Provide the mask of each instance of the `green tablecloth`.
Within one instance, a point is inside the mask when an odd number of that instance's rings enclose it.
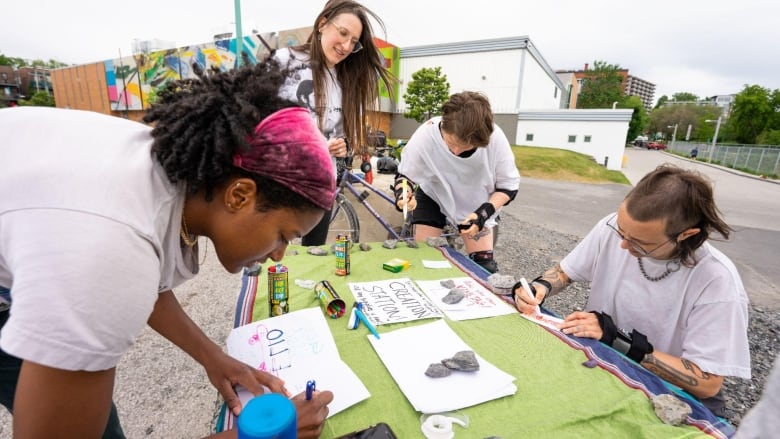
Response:
[[[651,401],[643,391],[632,388],[601,367],[589,368],[581,364],[588,359],[584,352],[573,348],[545,329],[515,314],[465,321],[445,321],[480,356],[516,378],[517,394],[460,410],[471,420],[468,428],[454,427],[457,438],[483,438],[493,436],[504,438],[590,438],[597,437],[612,438],[637,437],[660,438],[708,436],[693,426],[675,427],[663,424],[654,413]],[[420,428],[420,413],[415,412],[369,343],[364,325],[357,330],[347,330],[346,316],[336,319],[327,319],[342,359],[352,368],[371,393],[371,397],[330,418],[321,437],[332,438],[380,422],[388,423],[399,438],[423,437]],[[328,280],[350,307],[354,299],[346,283],[405,277],[415,280],[434,280],[465,276],[464,272],[455,267],[448,269],[425,269],[421,260],[444,260],[442,252],[424,244],[415,250],[400,244],[398,249],[388,250],[374,242],[372,251],[363,252],[353,248],[351,274],[345,277],[335,275],[335,256],[310,256],[303,247],[290,247],[299,254],[286,256],[282,262],[289,269],[290,311],[321,306],[313,291],[294,285],[294,279]],[[263,272],[258,282],[259,287],[253,309],[253,320],[268,318],[267,279]],[[411,268],[399,273],[382,270],[382,263],[395,257],[411,261]],[[432,321],[431,320],[378,326],[380,333]]]

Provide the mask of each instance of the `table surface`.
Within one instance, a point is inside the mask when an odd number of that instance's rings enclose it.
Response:
[[[454,426],[456,437],[483,438],[493,436],[505,438],[532,437],[726,437],[733,434],[733,427],[690,398],[684,399],[695,410],[687,425],[677,427],[663,424],[654,412],[650,397],[659,393],[671,393],[668,386],[654,375],[597,341],[566,336],[536,325],[517,314],[463,321],[445,320],[451,329],[481,357],[516,378],[517,393],[458,411],[469,418],[469,427]],[[349,305],[354,300],[347,283],[406,277],[416,280],[436,280],[469,275],[485,284],[486,273],[462,255],[451,249],[434,249],[422,243],[416,250],[401,244],[394,250],[382,248],[379,243],[372,243],[372,249],[366,253],[354,247],[351,256],[351,273],[347,276],[335,276],[335,256],[310,256],[304,247],[292,247],[282,262],[289,269],[290,311],[321,306],[312,291],[294,285],[294,279],[328,280]],[[327,320],[342,359],[350,366],[371,393],[369,398],[333,416],[327,421],[322,438],[332,438],[381,422],[388,423],[399,438],[422,438],[420,414],[413,409],[368,341],[366,327],[348,331],[345,317]],[[243,291],[237,307],[237,325],[268,318],[267,276],[260,274],[257,291]],[[411,261],[411,268],[399,273],[382,270],[382,262],[397,257]],[[425,269],[421,260],[446,260],[455,263],[451,269]],[[430,322],[428,320],[377,326],[379,333]],[[587,359],[596,359],[598,366],[591,368],[582,365]]]

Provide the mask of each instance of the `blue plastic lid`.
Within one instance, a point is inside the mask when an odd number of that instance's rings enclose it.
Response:
[[[297,426],[295,406],[288,398],[280,394],[270,393],[257,396],[250,400],[242,410],[238,418],[238,439],[297,439]]]

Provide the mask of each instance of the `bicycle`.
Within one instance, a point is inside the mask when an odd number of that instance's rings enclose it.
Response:
[[[409,243],[416,243],[414,239],[414,228],[411,222],[411,215],[409,214],[399,227],[395,227],[380,214],[367,200],[370,195],[369,191],[373,192],[395,209],[395,199],[391,197],[361,177],[352,173],[350,168],[346,167],[341,172],[338,182],[338,191],[331,214],[327,242],[335,242],[336,236],[340,234],[349,234],[354,243],[360,242],[360,222],[357,211],[348,197],[344,193],[345,188],[357,201],[365,207],[368,211],[388,233],[388,238]],[[459,248],[464,246],[457,226],[448,221],[441,236],[445,238],[452,247]],[[498,237],[498,224],[493,229],[493,242],[495,247]],[[356,184],[362,185],[365,189],[360,191]]]

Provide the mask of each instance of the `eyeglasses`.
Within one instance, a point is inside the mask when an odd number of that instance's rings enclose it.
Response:
[[[363,47],[360,41],[356,38],[351,38],[349,31],[345,28],[330,20],[329,22],[335,27],[341,37],[342,41],[348,41],[352,49],[351,53],[356,53],[360,51]]]
[[[619,231],[616,223],[616,219],[617,213],[607,220],[606,225],[614,231],[622,241],[626,241],[630,247],[642,256],[645,257],[649,256],[656,251],[662,247],[670,242],[674,241],[677,238],[673,237],[665,241],[653,249],[649,251],[645,250],[641,245],[634,241],[627,238],[623,233]],[[615,220],[615,226],[609,223]]]

